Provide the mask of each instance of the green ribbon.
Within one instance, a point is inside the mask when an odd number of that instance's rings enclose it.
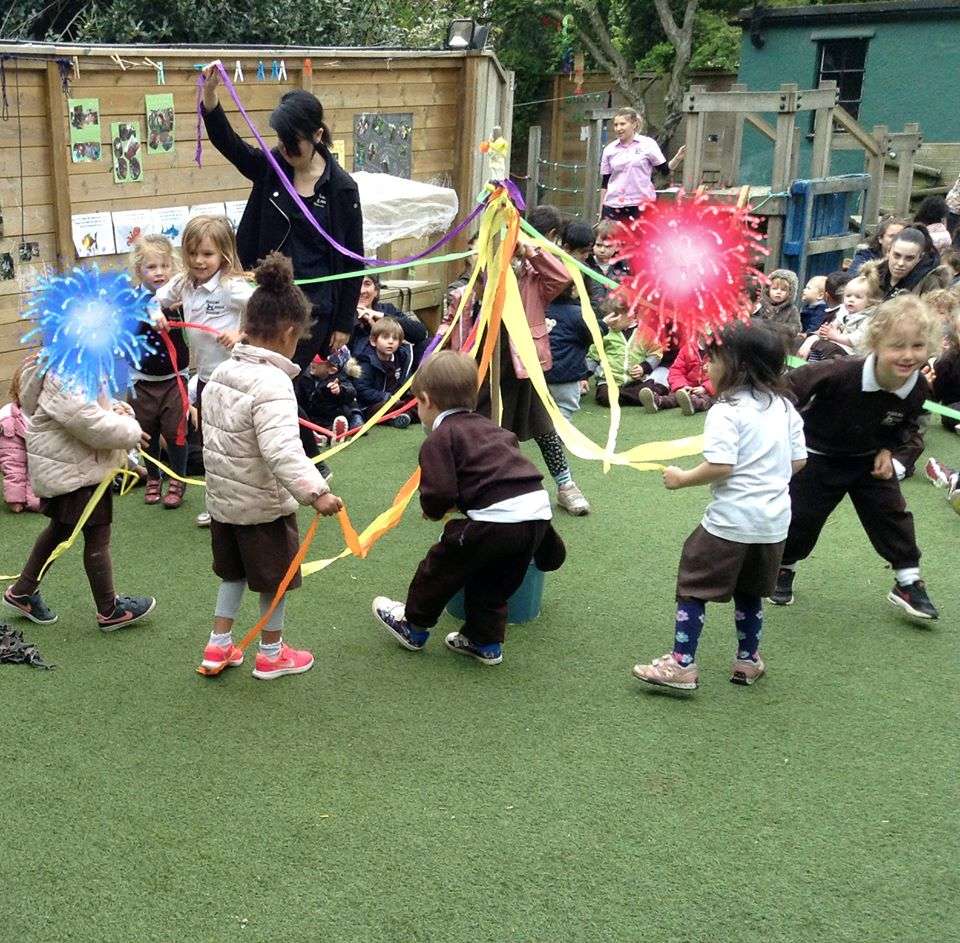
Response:
[[[360,277],[402,269],[412,268],[420,265],[441,263],[463,259],[474,254],[470,251],[465,251],[433,257],[429,257],[411,262],[404,262],[325,276],[306,279],[298,279],[293,282],[297,285],[303,285],[321,283]]]
[[[620,283],[599,273],[570,255],[562,249],[558,248],[557,253],[575,266],[584,274],[603,285],[610,288],[618,288]],[[543,239],[547,238],[525,220],[521,218],[520,223],[521,228],[530,235]]]

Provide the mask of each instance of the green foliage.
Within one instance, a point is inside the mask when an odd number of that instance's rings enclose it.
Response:
[[[726,16],[702,9],[695,18],[694,43],[689,69],[694,71],[713,69],[728,71],[735,71],[739,68],[741,28],[728,24]],[[637,70],[665,74],[671,71],[675,57],[675,49],[671,43],[665,40],[652,46],[637,62]]]

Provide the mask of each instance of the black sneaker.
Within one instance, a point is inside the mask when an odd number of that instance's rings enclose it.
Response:
[[[913,618],[925,621],[938,620],[939,612],[930,599],[926,591],[925,584],[922,580],[918,580],[906,586],[896,583],[887,598],[893,605],[901,609]]]
[[[149,614],[156,607],[156,600],[152,597],[141,597],[117,596],[113,610],[107,614],[97,613],[97,619],[100,629],[105,632],[113,631],[117,628],[131,624]]]
[[[446,646],[452,651],[469,656],[484,665],[494,666],[502,663],[502,647],[500,643],[492,643],[484,645],[477,645],[459,632],[454,632],[447,635],[445,639]]]
[[[4,593],[2,599],[4,604],[9,608],[17,612],[36,624],[45,625],[53,624],[58,621],[58,616],[44,604],[39,591],[31,595],[14,596],[9,588]]]
[[[408,414],[403,413],[388,421],[386,424],[395,428],[402,429],[406,429],[411,425],[412,419]]]
[[[793,587],[793,583],[795,576],[795,571],[787,568],[781,568],[778,572],[774,590],[768,598],[771,603],[780,606],[788,606],[793,604],[794,600]]]

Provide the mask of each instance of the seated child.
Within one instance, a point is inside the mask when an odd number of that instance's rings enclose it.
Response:
[[[220,578],[213,628],[203,654],[199,673],[215,674],[243,662],[244,652],[232,642],[232,627],[246,588],[259,594],[261,614],[266,613],[299,548],[296,512],[299,505],[310,506],[325,517],[335,515],[343,505],[303,450],[298,425],[298,409],[292,382],[300,370],[291,359],[310,322],[311,306],[293,280],[292,261],[278,252],[271,252],[255,271],[257,287],[245,309],[242,340],[233,347],[230,358],[215,367],[204,394],[204,456],[214,573]],[[295,649],[283,642],[285,597],[263,628],[252,676],[265,681],[308,671],[315,661],[310,651]],[[298,570],[287,590],[298,588],[301,578]]]
[[[871,267],[867,264],[860,273],[845,284],[843,296],[843,306],[833,320],[820,325],[815,341],[808,338],[801,347],[800,356],[812,362],[838,357],[864,353],[864,344],[869,321],[880,301],[879,282]]]
[[[360,372],[359,364],[351,358],[349,348],[345,347],[325,358],[316,354],[308,369],[308,375],[297,384],[297,395],[299,404],[310,421],[332,431],[335,438],[340,438],[348,430],[363,425],[363,416],[357,401],[356,391],[350,377],[356,378]]]
[[[705,342],[702,337],[696,345],[688,343],[680,348],[668,374],[668,382],[673,398],[673,403],[661,397],[659,401],[654,400],[654,405],[659,407],[665,403],[679,406],[683,415],[689,416],[695,413],[708,410],[714,401],[715,392],[709,375]]]
[[[894,465],[894,454],[917,436],[924,403],[931,391],[920,370],[939,341],[937,321],[925,303],[914,295],[905,293],[881,304],[867,326],[867,357],[846,357],[803,366],[786,376],[802,415],[809,458],[806,466],[791,482],[792,517],[777,583],[770,600],[777,605],[788,606],[794,602],[793,583],[798,563],[810,555],[830,514],[848,494],[873,547],[894,571],[895,583],[887,598],[894,605],[920,621],[939,618],[920,577],[920,552],[916,540],[913,518],[906,506]]]
[[[775,325],[787,343],[791,345],[801,330],[800,312],[796,304],[798,281],[796,274],[789,269],[777,269],[770,274],[769,278],[762,288],[758,307],[753,316],[770,325]],[[787,346],[789,351],[793,346]]]
[[[960,287],[960,251],[954,248],[950,248],[943,251],[941,255],[941,264],[948,268],[951,278],[949,288],[955,288]]]
[[[381,284],[378,274],[369,274],[363,276],[357,308],[357,318],[349,343],[350,350],[355,356],[365,346],[370,337],[372,326],[383,317],[390,317],[400,325],[404,333],[404,339],[411,347],[414,368],[418,365],[429,340],[428,328],[414,314],[405,314],[392,303],[380,301]]]
[[[445,350],[431,357],[415,376],[413,390],[427,438],[420,450],[420,501],[425,518],[438,521],[454,510],[466,516],[447,521],[440,541],[432,546],[416,571],[403,602],[380,596],[373,600],[373,614],[401,646],[412,651],[422,650],[449,600],[463,588],[466,617],[462,630],[446,635],[445,643],[452,651],[469,656],[487,666],[501,663],[509,597],[520,587],[532,560],[542,571],[560,568],[566,556],[563,543],[552,527],[550,499],[537,468],[519,451],[517,436],[476,413],[478,374],[472,358]]]
[[[370,333],[370,340],[356,355],[360,371],[356,378],[356,392],[358,402],[365,418],[369,419],[396,391],[407,380],[412,368],[412,351],[409,344],[405,344],[403,329],[396,320],[385,316],[374,323]],[[411,423],[411,417],[404,412],[385,423],[396,428],[407,428]]]
[[[20,406],[20,386],[23,369],[27,362],[33,362],[30,358],[16,367],[9,389],[10,402],[0,409],[0,471],[3,477],[3,490],[4,500],[13,513],[19,513],[25,510],[37,512],[40,508],[40,501],[34,492],[29,479],[26,442],[26,419]]]
[[[802,334],[807,335],[816,331],[822,323],[825,317],[827,304],[825,298],[826,276],[818,275],[810,278],[803,290],[802,295],[803,306],[800,311],[801,327]]]
[[[606,306],[611,311],[604,319],[604,323],[609,329],[603,338],[603,349],[609,363],[612,377],[619,390],[618,402],[621,406],[644,405],[645,391],[649,392],[651,399],[666,408],[676,405],[668,388],[652,379],[652,373],[661,363],[662,347],[642,328],[631,329],[626,309],[617,299],[611,297]],[[596,382],[595,398],[598,404],[607,408],[610,404],[609,389],[602,366],[598,364],[595,372]],[[599,362],[599,354],[595,346],[591,346],[587,355],[591,360]]]
[[[575,219],[565,223],[560,239],[560,246],[578,261],[591,268],[591,251],[595,243],[593,228],[586,222]],[[599,310],[608,293],[608,289],[599,282],[584,274],[584,281],[591,304],[595,312]],[[571,282],[567,289],[554,301],[561,302],[571,301],[579,305],[580,301],[575,285]]]
[[[30,478],[34,491],[43,500],[42,511],[51,521],[38,537],[18,579],[3,593],[3,604],[40,625],[52,624],[59,618],[44,602],[38,589],[48,561],[55,548],[72,534],[95,491],[108,474],[125,463],[127,450],[147,444],[129,404],[109,400],[104,394],[94,401],[68,388],[51,370],[40,374],[35,362],[25,364],[21,377],[21,406],[28,420],[26,438]],[[81,529],[84,541],[83,564],[96,606],[96,623],[102,631],[109,632],[142,619],[156,607],[154,597],[117,596],[114,587],[110,547],[112,512],[112,490],[107,487]]]
[[[597,271],[609,278],[619,280],[630,274],[629,265],[625,260],[615,260],[621,249],[621,241],[619,237],[620,223],[612,220],[603,219],[598,223],[593,247],[592,262]]]

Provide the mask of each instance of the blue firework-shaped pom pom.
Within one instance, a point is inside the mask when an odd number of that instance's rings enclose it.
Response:
[[[143,355],[155,352],[154,348],[139,330],[144,322],[150,323],[145,309],[151,294],[134,286],[125,272],[101,272],[95,265],[89,268],[74,268],[69,274],[42,277],[23,316],[36,322],[36,326],[24,336],[24,341],[41,337],[43,346],[38,358],[39,368],[44,372],[52,370],[67,387],[94,399],[104,387],[111,396],[121,396],[132,386],[130,367],[139,367]]]

